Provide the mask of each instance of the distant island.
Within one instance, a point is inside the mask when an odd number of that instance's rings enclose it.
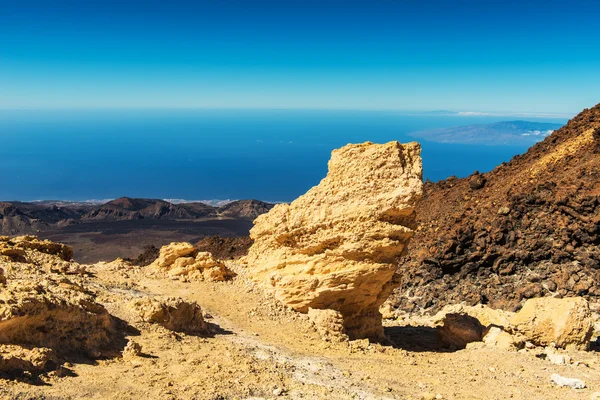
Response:
[[[519,121],[505,121],[489,124],[479,124],[412,132],[409,136],[433,142],[445,143],[462,144],[493,145],[530,145],[544,139],[563,125],[555,123]]]

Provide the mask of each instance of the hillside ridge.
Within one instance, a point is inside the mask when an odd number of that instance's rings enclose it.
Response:
[[[436,183],[426,182],[423,199],[416,205],[419,228],[410,246],[409,255],[401,261],[399,268],[402,283],[391,301],[394,306],[405,311],[437,311],[447,303],[465,302],[469,304],[484,303],[496,308],[517,309],[524,299],[549,295],[561,297],[575,295],[594,297],[600,296],[600,291],[595,284],[600,278],[600,206],[600,104],[583,111],[547,138],[531,147],[525,154],[517,156],[488,173],[472,175],[462,179],[452,177]]]

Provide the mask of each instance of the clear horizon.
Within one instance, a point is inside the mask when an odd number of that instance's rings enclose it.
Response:
[[[237,2],[233,1],[163,2],[155,0],[105,1],[0,1],[0,108],[16,109],[27,108],[212,108],[396,110],[456,110],[464,112],[574,114],[599,102],[600,43],[597,39],[596,22],[600,4],[589,1],[441,1],[364,1],[306,0]]]

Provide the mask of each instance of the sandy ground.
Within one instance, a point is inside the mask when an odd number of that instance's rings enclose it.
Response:
[[[98,300],[113,314],[131,324],[129,338],[142,346],[142,356],[97,361],[72,360],[61,370],[42,376],[37,381],[0,379],[0,399],[11,399],[319,399],[591,399],[593,393],[600,390],[600,360],[595,352],[582,352],[569,354],[580,365],[555,365],[531,352],[508,351],[495,348],[469,348],[453,352],[437,348],[434,328],[403,326],[387,321],[386,333],[396,344],[370,344],[364,341],[341,343],[323,342],[305,316],[287,310],[263,295],[241,276],[228,283],[184,282],[147,277],[140,269],[123,270],[108,264],[98,264],[90,285],[100,288]],[[171,332],[159,326],[138,321],[128,306],[129,301],[147,294],[180,297],[199,302],[215,334],[211,337],[201,337]],[[580,390],[556,387],[549,381],[552,373],[584,380],[588,388]]]

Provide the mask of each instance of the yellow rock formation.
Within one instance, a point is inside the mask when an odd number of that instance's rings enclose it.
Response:
[[[254,242],[246,259],[252,278],[274,293],[276,298],[297,311],[308,312],[308,308],[337,310],[343,315],[345,332],[352,338],[373,338],[382,336],[381,315],[378,310],[393,288],[392,278],[395,271],[397,258],[405,252],[408,241],[413,235],[415,216],[414,205],[422,193],[422,167],[418,143],[401,144],[397,142],[378,144],[368,143],[352,144],[333,151],[327,176],[316,186],[290,204],[279,204],[268,213],[258,217],[251,232]]]
[[[150,266],[159,272],[167,272],[168,276],[175,277],[182,277],[186,279],[216,281],[226,281],[235,275],[222,262],[217,260],[208,252],[198,252],[191,244],[183,242],[177,242],[161,247],[159,257]]]

